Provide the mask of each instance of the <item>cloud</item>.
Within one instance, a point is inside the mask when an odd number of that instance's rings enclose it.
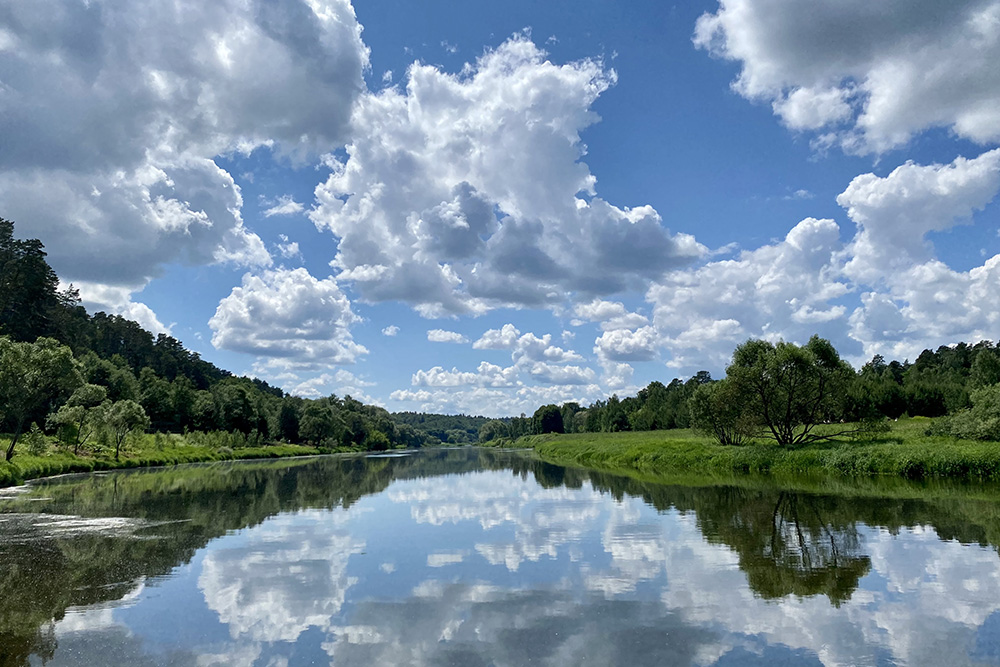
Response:
[[[736,259],[715,261],[693,270],[676,272],[650,287],[646,298],[653,306],[653,326],[672,356],[667,365],[689,369],[697,364],[717,370],[725,366],[735,346],[750,337],[780,338],[804,343],[814,332],[837,340],[847,320],[844,306],[830,303],[852,290],[840,271],[839,253],[843,250],[838,225],[832,220],[807,218],[796,225],[782,241],[740,253]],[[602,335],[604,352],[608,359],[625,359],[633,339],[609,336],[617,331]],[[636,353],[641,355],[643,346],[636,346]]]
[[[503,367],[484,361],[479,364],[476,372],[461,372],[454,368],[450,371],[446,371],[439,365],[428,370],[418,370],[412,377],[413,386],[439,387],[475,386],[494,387],[511,387],[521,384],[518,380],[518,370],[514,367]]]
[[[291,195],[282,195],[276,202],[264,211],[264,216],[269,218],[275,216],[287,216],[297,214],[304,210],[304,206],[300,203],[295,201]]]
[[[266,359],[271,367],[306,371],[323,369],[332,364],[350,364],[369,351],[365,347],[355,342],[350,332],[351,325],[360,321],[351,309],[351,304],[332,278],[317,280],[304,267],[292,270],[282,269],[267,271],[259,275],[248,273],[243,276],[242,285],[233,289],[230,295],[221,300],[209,324],[213,331],[212,342],[216,348],[248,353]]]
[[[634,369],[630,364],[611,361],[607,359],[601,360],[604,371],[602,378],[602,382],[610,389],[626,393],[636,393],[638,389],[632,390],[631,384],[634,373]]]
[[[995,287],[1000,276],[1000,255],[966,271],[956,271],[938,258],[928,235],[975,222],[976,214],[992,204],[1000,190],[1000,148],[971,159],[959,157],[949,164],[918,165],[907,161],[883,178],[870,173],[857,176],[836,199],[858,227],[854,237],[844,245],[840,240],[840,227],[832,220],[805,219],[793,228],[783,241],[740,253],[736,259],[710,262],[696,269],[674,272],[650,288],[646,295],[654,309],[653,325],[672,357],[667,365],[695,370],[694,363],[721,370],[735,346],[751,336],[804,343],[813,332],[830,339],[852,361],[859,364],[876,353],[897,359],[913,358],[927,347],[994,338],[1000,319],[1000,298]]]
[[[607,396],[598,384],[582,385],[574,384],[540,385],[525,385],[512,388],[468,386],[458,391],[455,387],[442,387],[430,389],[396,390],[390,394],[390,400],[415,404],[414,408],[426,412],[449,414],[472,414],[493,417],[504,417],[521,414],[531,415],[540,405],[576,402],[585,405]]]
[[[574,361],[579,361],[583,359],[579,354],[571,350],[566,350],[552,344],[552,335],[546,333],[541,338],[532,333],[525,333],[516,340],[512,352],[512,360],[518,363],[526,364],[533,362],[539,362],[562,363]]]
[[[491,329],[487,331],[476,341],[472,344],[474,349],[486,349],[493,350],[512,349],[515,345],[520,335],[520,331],[512,324],[504,324],[501,329]]]
[[[278,251],[281,257],[288,259],[296,257],[301,257],[301,253],[297,242],[291,242],[287,236],[281,233],[279,236],[280,243],[277,244]]]
[[[364,86],[362,75],[369,59],[352,6],[346,1],[267,3],[221,2],[185,5],[182,11],[160,2],[92,3],[51,0],[13,5],[0,18],[4,57],[0,60],[1,104],[0,199],[22,234],[43,239],[53,267],[63,279],[139,289],[169,264],[233,263],[257,268],[272,262],[259,237],[243,226],[241,193],[230,174],[213,162],[215,156],[259,148],[291,156],[324,152],[346,141],[351,111]]]
[[[427,330],[427,340],[431,342],[464,344],[469,342],[468,338],[461,334],[456,332],[439,329]]]
[[[269,366],[266,362],[255,365],[254,372],[269,378],[279,383],[286,392],[292,395],[310,398],[316,398],[333,394],[348,395],[366,404],[384,406],[381,400],[368,394],[367,390],[377,384],[358,377],[346,370],[340,368],[334,373],[325,373],[306,379],[302,380],[299,373],[286,371],[275,374],[275,366]]]
[[[390,337],[394,337],[399,333],[400,329],[397,325],[390,325],[384,328],[381,331],[384,336]]]
[[[870,173],[856,176],[836,201],[847,210],[849,216],[858,226],[858,232],[850,248],[851,257],[845,270],[853,279],[871,284],[905,270],[916,262],[924,262],[933,257],[933,248],[925,237],[929,232],[947,230],[959,224],[971,224],[974,212],[981,210],[995,198],[1000,187],[1000,149],[994,149],[973,159],[957,158],[950,164],[919,165],[909,162],[896,168],[885,178]]]
[[[529,372],[533,378],[545,383],[555,385],[588,385],[595,383],[596,375],[592,369],[573,365],[562,366],[543,362],[539,362],[532,365]]]
[[[804,189],[798,189],[792,193],[784,196],[785,197],[781,198],[787,201],[798,200],[810,200],[815,198],[814,194],[808,190]]]
[[[881,152],[904,144],[916,133],[939,126],[980,144],[1000,140],[1000,72],[994,64],[1000,60],[1000,3],[996,0],[962,0],[946,3],[933,1],[870,3],[829,0],[805,4],[792,0],[721,0],[718,11],[701,15],[695,27],[694,44],[718,57],[738,62],[741,70],[732,87],[749,100],[770,102],[774,111],[791,130],[827,132],[819,137],[821,143],[838,143],[850,152]]]
[[[440,366],[418,371],[411,376],[412,386],[437,389],[433,391],[398,390],[391,393],[392,401],[419,402],[424,410],[471,413],[504,416],[521,412],[533,412],[539,404],[568,401],[591,402],[604,394],[596,383],[597,375],[593,369],[572,363],[585,360],[577,352],[554,345],[552,334],[521,333],[513,324],[505,324],[499,329],[489,329],[471,347],[481,350],[510,350],[512,365],[505,367],[483,360],[474,372],[457,369],[446,370]]]
[[[877,353],[900,358],[914,358],[922,349],[955,342],[993,339],[1000,320],[1000,298],[995,287],[1000,276],[1000,255],[989,258],[980,266],[957,272],[936,258],[927,234],[974,222],[973,215],[995,199],[1000,188],[1000,148],[970,160],[958,158],[949,165],[918,166],[907,162],[883,179],[870,174],[857,177],[837,199],[858,226],[858,232],[849,248],[849,257],[844,270],[849,277],[872,288],[861,295],[861,304],[850,316],[851,337],[862,343],[866,357]]]
[[[589,107],[616,81],[616,74],[594,59],[556,65],[524,35],[517,35],[453,75],[419,62],[408,68],[405,88],[395,87],[361,97],[354,116],[354,138],[345,161],[328,160],[333,173],[315,189],[316,205],[309,214],[315,225],[341,239],[332,266],[368,301],[400,300],[414,305],[425,316],[483,312],[502,306],[545,306],[565,301],[568,293],[609,294],[641,283],[704,255],[707,250],[688,235],[669,233],[652,207],[619,208],[595,196],[595,179],[581,159],[585,151],[579,133],[598,119]]]
[[[582,325],[584,321],[595,322],[600,322],[602,330],[609,331],[619,329],[630,329],[640,327],[649,323],[649,319],[640,314],[629,312],[622,303],[606,301],[599,299],[595,299],[588,303],[575,304],[574,313],[578,319],[570,323],[576,326]]]
[[[245,542],[223,543],[205,557],[198,580],[206,605],[228,629],[232,638],[265,642],[293,642],[310,627],[326,628],[339,613],[347,598],[348,591],[359,580],[347,574],[350,556],[364,552],[365,544],[342,525],[358,514],[338,514],[338,524],[325,520],[322,512],[305,510],[292,517],[284,516],[274,517],[257,526]]]
[[[626,361],[647,361],[653,359],[656,353],[657,335],[653,327],[645,326],[635,330],[617,329],[607,331],[595,340],[594,352],[599,355],[599,359],[619,362]]]
[[[153,310],[143,303],[132,301],[132,290],[128,288],[112,287],[98,283],[79,282],[72,285],[80,292],[82,304],[91,312],[105,312],[118,315],[134,321],[155,336],[161,333],[170,335],[172,326],[164,326]]]

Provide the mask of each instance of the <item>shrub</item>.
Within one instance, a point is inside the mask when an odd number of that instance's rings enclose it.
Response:
[[[964,439],[984,440],[995,441],[1000,440],[1000,384],[981,388],[973,392],[971,396],[972,408],[960,411],[949,417],[941,420],[932,427],[933,431]]]
[[[23,438],[27,452],[33,456],[40,456],[46,453],[49,447],[47,439],[36,423],[32,423],[30,428]]]

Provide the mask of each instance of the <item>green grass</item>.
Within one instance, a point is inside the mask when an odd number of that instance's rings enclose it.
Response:
[[[722,477],[751,473],[787,477],[808,475],[862,477],[891,476],[914,480],[931,479],[1000,480],[1000,442],[969,441],[925,434],[930,420],[915,418],[895,422],[891,432],[872,440],[843,439],[816,443],[791,450],[766,441],[739,447],[718,445],[713,439],[682,430],[624,433],[596,433],[530,436],[516,440],[515,446],[533,448],[540,458],[553,463],[576,465],[633,475],[658,476],[677,474]]]
[[[44,452],[32,454],[19,442],[13,459],[9,462],[0,460],[0,487],[20,484],[27,480],[62,474],[128,468],[162,466],[208,461],[271,458],[314,455],[332,452],[314,447],[282,444],[250,447],[230,447],[231,439],[225,434],[197,434],[185,435],[144,434],[134,439],[116,462],[113,450],[75,456],[49,439]],[[5,453],[10,438],[0,437],[0,446]],[[335,451],[355,451],[347,447]]]

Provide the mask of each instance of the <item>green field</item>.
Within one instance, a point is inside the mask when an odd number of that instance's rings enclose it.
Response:
[[[332,450],[306,446],[284,444],[246,447],[234,446],[234,437],[227,433],[193,433],[188,435],[170,434],[144,434],[134,439],[117,462],[111,450],[77,456],[51,442],[40,452],[30,453],[24,445],[18,444],[16,456],[9,462],[0,460],[0,487],[15,485],[27,480],[61,474],[127,468],[172,465],[183,463],[243,459],[251,459],[314,455],[336,451],[356,451],[347,447]],[[0,436],[0,446],[5,450],[10,439]]]
[[[1000,480],[1000,442],[971,441],[925,434],[931,420],[915,417],[893,423],[891,431],[876,439],[864,440],[843,439],[819,442],[791,450],[766,441],[744,446],[723,446],[708,437],[698,435],[689,430],[610,433],[552,434],[522,437],[512,444],[518,447],[530,447],[545,461],[565,465],[574,465],[633,475],[660,477],[672,475],[722,477],[751,473],[787,477],[818,476],[858,477],[891,476],[908,479]]]

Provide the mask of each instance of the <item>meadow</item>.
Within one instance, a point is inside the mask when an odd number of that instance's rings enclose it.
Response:
[[[27,480],[62,474],[129,468],[163,466],[186,463],[244,459],[256,459],[314,455],[327,453],[357,451],[353,448],[343,447],[332,449],[290,444],[260,445],[249,443],[239,434],[227,432],[193,432],[188,434],[143,434],[131,437],[127,449],[123,451],[119,460],[115,460],[113,449],[103,448],[95,452],[86,452],[76,456],[66,449],[56,445],[54,439],[46,438],[32,447],[19,447],[18,454],[10,461],[0,461],[0,487],[20,484]],[[10,439],[0,435],[0,447],[5,447]]]
[[[586,467],[635,476],[662,477],[672,475],[722,477],[752,473],[784,477],[820,476],[857,477],[895,477],[909,479],[1000,480],[1000,442],[962,440],[948,436],[928,434],[931,420],[924,418],[908,418],[893,422],[889,432],[865,439],[844,438],[817,442],[797,448],[787,448],[764,440],[741,446],[726,446],[688,429],[637,432],[530,435],[520,438],[508,445],[533,449],[541,459],[553,463]]]

